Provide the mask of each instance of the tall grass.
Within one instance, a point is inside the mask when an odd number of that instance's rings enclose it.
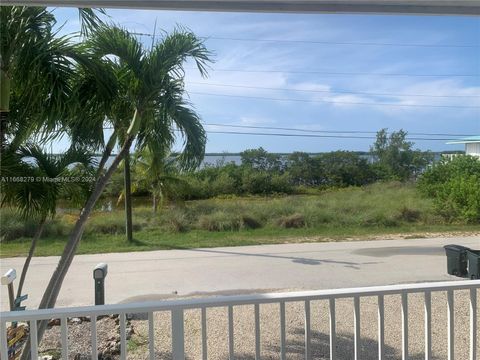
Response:
[[[281,197],[251,197],[220,199],[199,200],[167,205],[154,214],[149,207],[134,207],[134,230],[157,230],[167,233],[185,233],[193,231],[224,232],[236,232],[259,229],[308,228],[312,229],[330,227],[383,228],[441,224],[445,221],[435,213],[432,201],[419,196],[413,185],[394,183],[379,183],[367,186],[328,190],[314,194],[285,196]],[[122,209],[109,212],[95,212],[89,220],[86,229],[86,235],[118,235],[124,232],[124,215]],[[36,226],[34,221],[19,220],[12,211],[3,209],[0,214],[1,236],[4,241],[32,237]],[[62,236],[67,235],[73,224],[76,215],[63,213],[48,222],[43,237]]]

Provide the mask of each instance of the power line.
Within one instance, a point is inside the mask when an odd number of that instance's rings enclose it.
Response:
[[[450,108],[473,109],[480,109],[480,107],[476,106],[469,106],[447,105],[413,104],[406,104],[384,103],[374,103],[354,102],[342,101],[320,100],[301,99],[281,98],[277,98],[254,96],[239,95],[225,94],[218,94],[198,92],[189,91],[190,94],[195,94],[200,95],[225,97],[240,98],[253,99],[273,101],[286,101],[297,102],[320,103],[342,104],[357,105],[380,106],[410,107],[433,108]]]
[[[218,123],[205,123],[202,125],[211,126],[238,128],[258,129],[271,130],[276,130],[293,131],[313,133],[338,134],[377,134],[377,131],[358,131],[354,130],[350,131],[340,130],[311,130],[294,128],[274,127],[257,126],[249,125],[220,124]],[[415,133],[407,132],[407,136],[413,135],[414,136],[443,136],[460,137],[475,136],[470,134],[458,134],[436,133]],[[113,127],[103,127],[104,130],[109,130],[114,129]],[[434,140],[452,140],[452,137],[447,139],[431,139]],[[207,130],[207,133],[216,133],[218,132]],[[370,138],[374,139],[377,137],[360,137],[363,138]]]
[[[373,136],[360,136],[350,135],[346,136],[336,135],[320,135],[298,134],[274,133],[249,132],[229,131],[206,131],[207,133],[218,134],[246,135],[263,136],[269,136],[292,137],[319,138],[324,138],[347,139],[377,139]],[[406,140],[429,141],[447,141],[452,139],[446,138],[427,138],[411,137]]]
[[[225,37],[219,36],[202,36],[203,39],[208,40],[242,41],[249,42],[262,42],[285,43],[315,44],[326,45],[342,45],[365,46],[387,46],[410,47],[440,48],[478,48],[478,45],[464,44],[425,44],[403,43],[381,42],[358,42],[336,41],[303,40],[297,39],[273,39],[251,38]],[[131,34],[139,36],[159,37],[162,35],[157,35],[146,33],[134,32]]]
[[[480,77],[480,74],[420,74],[398,73],[378,73],[356,72],[344,72],[322,71],[313,71],[291,70],[256,70],[234,69],[218,69],[216,68],[212,71],[223,72],[229,72],[252,73],[281,73],[304,74],[317,74],[324,75],[347,76],[378,76],[413,77]],[[195,70],[193,67],[191,70]]]
[[[223,87],[241,88],[270,90],[287,91],[312,92],[310,93],[336,93],[357,94],[361,95],[384,96],[413,97],[457,98],[480,98],[480,95],[440,95],[418,94],[411,94],[389,93],[377,93],[346,90],[339,89],[335,90],[319,90],[307,89],[285,88],[274,88],[270,87],[250,86],[243,85],[225,84],[213,83],[197,82],[189,82],[190,84]]]
[[[204,123],[204,125],[211,126],[238,128],[258,129],[273,130],[296,131],[301,132],[316,133],[339,134],[377,134],[377,131],[362,131],[330,130],[314,130],[294,128],[276,127],[245,125],[224,124],[212,123]],[[421,136],[448,136],[457,137],[464,136],[462,137],[470,136],[474,136],[471,134],[457,134],[435,133],[412,133],[408,132],[408,135]]]

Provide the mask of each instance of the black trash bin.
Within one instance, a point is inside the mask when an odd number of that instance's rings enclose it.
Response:
[[[468,277],[471,279],[480,279],[480,250],[469,250],[471,249],[467,250],[468,266]]]
[[[456,276],[463,277],[467,275],[467,251],[470,250],[469,248],[459,245],[450,244],[450,245],[443,246],[446,252],[447,260],[447,270],[448,274],[454,275]]]

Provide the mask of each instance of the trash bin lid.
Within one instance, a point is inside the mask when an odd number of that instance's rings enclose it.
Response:
[[[444,249],[448,250],[459,251],[466,251],[471,250],[470,248],[460,245],[454,244],[444,245]]]

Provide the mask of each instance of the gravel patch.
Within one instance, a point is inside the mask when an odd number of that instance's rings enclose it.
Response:
[[[254,305],[234,307],[234,351],[236,359],[255,359]],[[207,308],[208,359],[217,360],[228,360],[228,321],[227,308]],[[260,306],[261,350],[261,359],[278,359],[280,355],[280,331],[279,304],[266,304]],[[311,301],[311,347],[312,359],[329,359],[329,315],[328,301]],[[386,359],[401,359],[402,330],[401,325],[401,297],[397,295],[385,296],[385,345]],[[377,325],[377,297],[366,297],[361,299],[361,340],[360,359],[378,359]],[[304,359],[304,302],[286,303],[286,347],[288,359]],[[336,301],[337,360],[353,360],[353,299],[342,299]],[[432,296],[432,327],[433,359],[447,359],[447,301],[445,292],[434,292]],[[408,296],[409,314],[409,347],[410,359],[424,359],[424,302],[422,294],[412,294]],[[469,359],[469,291],[455,291],[455,359]],[[201,337],[201,310],[186,310],[185,315],[185,349],[187,359],[201,359],[202,352]],[[134,332],[128,342],[128,359],[148,359],[148,323],[143,315],[129,320]],[[169,312],[157,312],[154,317],[155,325],[155,350],[157,359],[171,359],[171,316]],[[70,358],[74,359],[76,354],[81,354],[85,358],[91,355],[90,338],[90,322],[69,325],[69,346]],[[99,347],[119,333],[114,319],[106,318],[99,321],[97,326]],[[58,349],[60,342],[60,327],[56,326],[48,330],[40,348],[41,351]],[[480,354],[480,340],[477,346]],[[480,339],[480,330],[476,339]]]

